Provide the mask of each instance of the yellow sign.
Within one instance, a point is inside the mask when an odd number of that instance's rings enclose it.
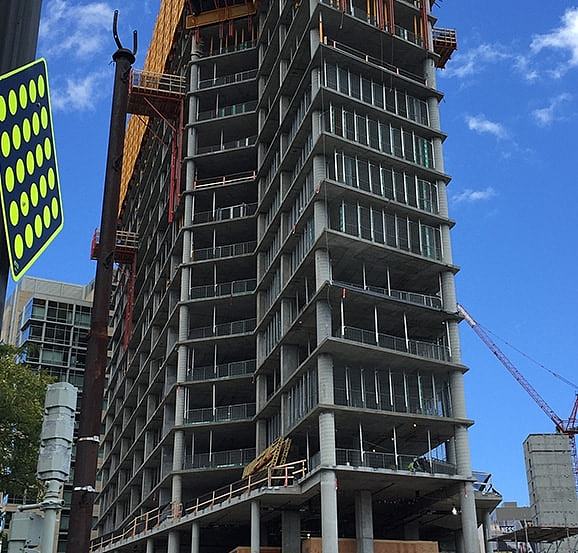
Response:
[[[15,281],[19,280],[38,258],[63,227],[63,214],[52,121],[46,64],[43,58],[0,77],[0,198],[11,271]]]

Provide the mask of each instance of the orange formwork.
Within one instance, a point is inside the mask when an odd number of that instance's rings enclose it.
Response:
[[[173,45],[174,37],[178,25],[181,19],[185,4],[185,0],[162,0],[152,37],[150,46],[145,59],[144,70],[153,73],[164,73],[167,60]],[[119,207],[122,209],[141,146],[147,127],[148,117],[133,117],[129,119],[126,133],[124,150]]]
[[[374,553],[439,553],[438,542],[414,541],[375,540],[374,540]],[[310,538],[302,542],[302,553],[322,553],[322,542],[321,538]],[[339,553],[357,553],[357,541],[354,539],[339,539]]]

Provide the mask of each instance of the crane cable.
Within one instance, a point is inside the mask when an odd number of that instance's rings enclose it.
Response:
[[[477,324],[489,334],[490,334],[511,348],[515,351],[547,372],[564,383],[578,391],[578,385],[556,372],[549,368],[532,357],[492,331],[478,322]]]

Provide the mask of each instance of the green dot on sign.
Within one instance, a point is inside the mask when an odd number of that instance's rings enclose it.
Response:
[[[44,160],[44,154],[42,146],[39,143],[36,147],[35,152],[36,163],[39,168],[42,167]]]
[[[38,113],[35,112],[32,117],[32,127],[34,135],[38,135],[40,130],[40,123]]]
[[[26,246],[30,249],[32,245],[34,240],[34,235],[33,231],[32,226],[31,224],[27,224],[25,228],[25,238]]]
[[[55,174],[53,168],[50,168],[48,172],[48,184],[50,189],[54,189],[55,183]]]
[[[35,168],[34,161],[34,157],[33,152],[29,151],[26,156],[26,167],[29,174],[31,176],[34,172],[34,166]]]
[[[22,159],[18,159],[16,165],[16,177],[19,183],[23,183],[25,176],[25,168],[24,163]]]
[[[40,178],[39,182],[40,194],[43,198],[45,198],[47,193],[47,183],[46,178],[43,174]]]
[[[21,144],[21,133],[20,128],[18,125],[14,125],[12,131],[12,143],[15,149],[17,150],[20,148]]]
[[[44,105],[41,109],[41,113],[40,118],[41,116],[41,123],[44,130],[48,127],[48,111]]]
[[[42,223],[42,219],[40,215],[36,215],[34,221],[34,229],[36,237],[39,238],[41,237],[43,229]]]
[[[8,104],[9,110],[12,115],[15,115],[17,111],[18,107],[18,101],[16,93],[13,89],[9,92],[8,99]]]
[[[30,100],[33,104],[36,101],[37,93],[36,83],[32,78],[29,83],[29,94]]]
[[[6,169],[5,176],[5,185],[8,192],[12,192],[14,188],[14,173],[13,168],[9,167]]]
[[[24,217],[28,216],[29,208],[29,200],[28,196],[26,192],[22,192],[20,196],[20,209]]]
[[[10,138],[9,134],[6,131],[2,133],[0,140],[0,146],[3,156],[7,158],[10,154],[11,147]]]
[[[45,227],[48,229],[50,225],[51,221],[51,217],[50,208],[46,205],[43,210],[43,219]]]
[[[0,96],[0,122],[4,121],[6,117],[6,113],[7,109],[6,102],[3,96]]]
[[[19,259],[21,259],[23,255],[24,251],[24,245],[22,237],[19,233],[15,238],[14,243],[14,250],[15,256]]]
[[[47,136],[44,141],[44,154],[47,160],[51,159],[52,151],[52,145],[50,140]]]
[[[19,95],[20,105],[22,109],[26,108],[28,104],[28,94],[27,87],[23,84],[21,84],[19,88]]]
[[[13,226],[16,226],[18,223],[20,214],[18,205],[16,201],[12,201],[10,205],[9,211],[10,221]]]
[[[51,203],[51,209],[52,215],[54,219],[57,219],[59,212],[59,206],[58,201],[56,197],[53,197]]]
[[[23,119],[22,128],[22,133],[25,141],[29,143],[31,136],[31,126],[30,122],[28,118]]]
[[[31,185],[30,192],[30,198],[33,206],[36,207],[38,204],[39,196],[38,187],[35,182]]]
[[[45,91],[45,81],[43,75],[39,75],[38,79],[37,88],[38,94],[41,98],[44,97]]]

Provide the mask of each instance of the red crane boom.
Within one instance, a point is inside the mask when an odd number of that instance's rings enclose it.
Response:
[[[522,374],[506,356],[495,343],[484,329],[479,324],[467,311],[462,305],[458,304],[457,308],[459,313],[478,336],[503,365],[530,396],[540,408],[553,422],[557,431],[569,437],[573,465],[577,488],[578,490],[578,457],[576,443],[576,434],[578,434],[578,428],[576,424],[576,420],[578,412],[578,394],[577,396],[569,419],[565,421],[560,417],[553,410],[534,387],[526,379]]]

